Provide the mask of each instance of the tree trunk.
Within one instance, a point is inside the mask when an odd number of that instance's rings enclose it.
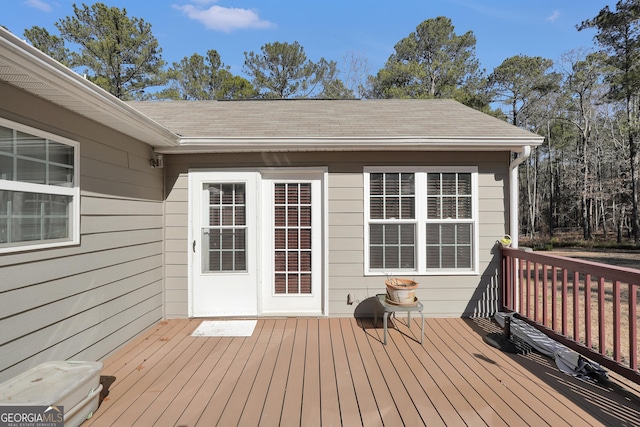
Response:
[[[583,234],[583,238],[586,240],[592,239],[592,234],[590,212],[590,200],[588,192],[588,184],[589,172],[587,154],[587,137],[583,134],[581,137],[579,152],[581,167],[581,178],[582,182],[581,195],[581,210]],[[588,130],[584,132],[588,135]]]
[[[634,135],[635,134],[636,122],[633,112],[633,101],[630,96],[627,99],[627,110],[628,136],[630,164],[631,182],[632,216],[632,236],[636,245],[638,244],[640,237],[639,231],[640,229],[640,221],[638,209],[637,178],[637,161],[638,151]]]
[[[533,167],[527,167],[527,192],[529,207],[528,229],[530,230],[530,235],[531,237],[535,236],[537,225],[536,219],[538,214],[538,193],[537,189],[538,173],[538,169],[537,154],[532,157]]]

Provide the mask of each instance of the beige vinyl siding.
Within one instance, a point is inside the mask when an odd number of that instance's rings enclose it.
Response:
[[[355,313],[369,311],[366,299],[385,291],[384,276],[364,276],[364,208],[363,167],[368,166],[462,166],[477,165],[479,189],[479,271],[478,275],[412,277],[420,282],[418,293],[425,306],[425,311],[428,316],[449,317],[486,315],[497,300],[496,288],[497,262],[494,244],[508,230],[505,198],[508,193],[508,153],[448,153],[442,152],[404,153],[398,152],[378,153],[285,153],[194,155],[175,155],[165,159],[165,169],[167,173],[166,222],[167,233],[165,261],[167,265],[166,290],[167,317],[186,317],[188,312],[187,280],[188,222],[187,216],[188,196],[188,170],[193,169],[237,168],[252,169],[283,167],[328,167],[328,273],[328,315],[333,316],[351,316]],[[353,305],[346,304],[349,293],[355,301]]]
[[[165,275],[165,317],[170,318],[188,317],[188,260],[189,254],[188,231],[188,173],[173,175],[174,168],[170,167],[170,162],[168,158],[165,167],[168,183],[165,205],[165,262],[166,266]]]
[[[11,100],[0,105],[0,117],[80,142],[81,240],[78,246],[3,254],[0,258],[0,380],[5,380],[41,362],[53,360],[101,360],[163,318],[163,186],[162,171],[149,168],[151,149],[148,145],[27,94],[0,82],[0,99]]]

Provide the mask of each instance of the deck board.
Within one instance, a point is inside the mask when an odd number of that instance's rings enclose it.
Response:
[[[358,329],[353,331],[355,339],[357,345],[362,359],[369,382],[370,387],[373,392],[377,407],[382,420],[382,424],[392,426],[403,425],[402,418],[398,411],[395,400],[379,364],[378,358],[386,354],[386,349],[381,345],[377,345]],[[398,389],[398,397],[405,392]],[[370,330],[377,334],[377,329]],[[382,342],[381,337],[378,337],[379,342]],[[352,328],[355,329],[356,325],[352,324]]]
[[[272,330],[265,348],[263,355],[258,355],[258,357],[262,356],[259,367],[252,386],[245,399],[245,407],[236,425],[255,426],[259,425],[270,383],[275,371],[276,362],[285,329],[286,319],[276,319],[267,321],[272,324]]]
[[[429,389],[429,385],[433,386],[433,382],[422,382],[417,378],[416,371],[413,367],[418,363],[414,356],[414,345],[420,345],[414,342],[415,337],[412,338],[394,339],[391,345],[387,345],[387,350],[388,356],[392,364],[397,379],[401,381],[407,392],[411,404],[414,405],[420,418],[420,421],[415,421],[416,425],[427,423],[431,426],[442,426],[446,425],[440,415],[436,406],[431,399],[431,392],[434,388]],[[404,419],[405,412],[401,410]]]
[[[177,421],[176,425],[192,426],[196,425],[203,416],[205,411],[209,408],[219,405],[214,397],[219,387],[241,348],[246,338],[233,337],[229,339],[228,345],[220,348],[221,352],[212,356],[216,361],[215,365],[211,366],[211,371],[207,373],[205,380],[195,394],[187,404],[185,408],[176,408],[177,410],[184,409]]]
[[[159,364],[160,369],[149,372],[126,391],[124,398],[130,400],[131,404],[119,417],[117,421],[131,425],[135,425],[142,414],[159,396],[179,373],[186,367],[186,363],[193,357],[204,344],[204,342],[193,341],[189,343],[185,343],[186,347],[183,351],[168,351]],[[181,347],[175,347],[176,350]]]
[[[150,388],[153,383],[160,375],[164,375],[165,369],[177,359],[185,350],[184,344],[187,339],[187,334],[191,332],[190,322],[177,322],[176,327],[169,329],[166,334],[153,332],[148,339],[150,345],[143,341],[139,352],[135,348],[126,351],[133,357],[128,363],[125,358],[120,358],[116,363],[106,363],[105,368],[117,379],[111,387],[114,393],[119,392],[120,404],[114,406],[111,411],[105,411],[105,418],[104,422],[108,423],[122,422],[131,424],[138,417],[125,415],[126,413],[145,408],[145,404],[134,405],[137,399],[145,393],[151,393]],[[111,403],[110,399],[107,404]]]
[[[476,414],[478,419],[468,418],[467,424],[474,425],[508,426],[508,424],[504,418],[504,405],[500,405],[500,399],[495,395],[486,396],[492,390],[487,387],[469,367],[470,361],[462,359],[460,355],[464,350],[460,348],[452,348],[452,341],[445,338],[446,331],[438,330],[438,324],[434,322],[432,326],[432,333],[427,337],[438,350],[433,353],[435,363],[442,367],[444,373],[450,381],[456,384],[459,391],[472,408],[470,415]]]
[[[282,404],[282,413],[280,419],[279,425],[284,426],[297,426],[301,425],[301,413],[303,394],[305,363],[305,353],[307,342],[307,336],[308,318],[297,319],[294,339],[288,371],[282,372],[287,374],[287,379],[284,397]]]
[[[337,398],[339,404],[340,414],[340,418],[342,425],[355,426],[362,426],[362,420],[358,410],[359,404],[354,385],[354,376],[347,357],[347,349],[341,326],[340,319],[334,318],[328,320],[330,327],[333,359]]]
[[[552,361],[539,354],[517,355],[503,353],[485,343],[482,337],[497,327],[487,320],[451,319],[425,319],[424,344],[419,343],[420,320],[412,319],[411,328],[407,328],[406,319],[395,319],[390,326],[387,347],[382,344],[382,328],[367,319],[333,318],[258,319],[254,334],[249,337],[191,337],[201,318],[162,321],[105,360],[102,375],[108,393],[93,416],[83,426],[274,426],[412,426],[503,425],[562,426],[637,425],[640,415],[640,398],[628,400],[621,394],[596,384],[578,380],[559,372]]]
[[[511,404],[519,412],[528,411],[521,415],[529,422],[555,425],[592,425],[587,419],[573,418],[572,414],[577,408],[569,409],[560,403],[562,399],[546,387],[535,374],[522,368],[521,364],[526,360],[527,356],[515,356],[499,352],[490,352],[483,356],[483,360],[489,360],[495,362],[495,377],[504,390],[501,394],[510,399],[514,396],[518,396],[520,401],[512,400]],[[488,363],[484,366],[487,371],[492,368],[492,363]],[[478,340],[476,345],[488,347]],[[483,347],[474,347],[479,351]],[[511,371],[512,375],[504,375]],[[569,416],[569,420],[564,417]],[[462,329],[461,333],[466,332]],[[497,389],[501,387],[496,385]]]
[[[321,414],[320,424],[327,426],[337,426],[341,424],[340,399],[339,401],[337,378],[339,374],[336,371],[334,352],[336,354],[339,350],[333,346],[338,341],[332,340],[332,331],[330,327],[322,327],[318,324],[318,345],[319,349],[318,353],[320,370],[319,374],[320,388],[320,408]]]
[[[210,339],[199,340],[202,344],[192,358],[185,363],[176,376],[175,375],[157,397],[141,414],[137,421],[151,425],[162,419],[163,422],[168,422],[170,426],[177,420],[164,418],[166,410],[173,405],[180,406],[181,402],[186,402],[183,392],[191,389],[194,393],[198,388],[198,384],[194,384],[194,380],[198,380],[198,373],[214,350],[216,345],[220,343],[220,339],[208,338]]]
[[[198,361],[194,361],[195,369],[193,375],[185,375],[182,383],[176,382],[172,387],[177,393],[168,406],[166,406],[161,416],[162,422],[157,425],[178,425],[178,421],[190,405],[207,382],[208,377],[218,364],[219,359],[226,349],[228,344],[224,342],[221,338],[201,338],[206,340],[206,348],[210,349],[208,354],[204,354]]]
[[[494,365],[482,352],[482,347],[478,348],[476,344],[486,345],[479,340],[471,341],[465,340],[461,342],[451,340],[447,340],[445,344],[455,356],[456,366],[460,373],[477,392],[482,396],[485,401],[501,419],[506,425],[521,425],[528,424],[537,425],[546,423],[535,412],[526,407],[517,411],[513,408],[522,408],[522,403],[514,393],[504,389],[487,368],[484,364]],[[444,327],[451,327],[450,322],[433,322],[439,327],[440,335],[445,333]],[[471,350],[474,358],[466,359],[462,356]],[[498,420],[491,419],[490,424],[498,425]]]
[[[373,392],[362,358],[355,340],[358,330],[354,333],[353,322],[349,319],[340,319],[340,325],[344,341],[350,371],[355,392],[358,399],[358,410],[364,427],[381,425],[382,421],[380,414]]]
[[[202,422],[198,425],[236,425],[242,413],[246,407],[246,399],[252,387],[259,368],[261,359],[264,354],[268,340],[273,328],[272,324],[268,327],[267,322],[262,322],[263,326],[260,331],[260,324],[256,328],[256,333],[245,341],[244,350],[234,362],[229,371],[229,373],[225,379],[227,383],[225,393],[220,396],[225,405],[221,405],[215,412],[215,417],[211,416],[204,416]]]
[[[264,405],[262,411],[259,425],[267,426],[279,424],[282,414],[282,407],[287,389],[287,383],[290,370],[291,360],[297,326],[297,319],[290,318],[286,320],[284,327],[282,340],[279,347],[275,366],[268,389]]]
[[[305,365],[304,369],[302,395],[301,425],[312,427],[320,426],[322,421],[321,412],[322,404],[320,388],[319,330],[319,319],[308,319],[307,324],[306,346],[304,356],[304,361]]]
[[[437,341],[433,342],[436,334],[430,322],[425,328],[425,335],[423,345],[426,351],[417,354],[420,364],[417,369],[422,368],[430,374],[437,385],[441,392],[455,409],[455,414],[447,413],[446,416],[451,416],[460,417],[463,424],[476,426],[477,425],[485,425],[484,421],[474,409],[467,394],[470,394],[472,398],[475,398],[476,391],[469,388],[465,379],[459,377],[456,372],[450,364],[447,356],[442,354]]]
[[[390,410],[389,412],[397,415],[400,419],[403,425],[423,425],[427,420],[431,426],[431,420],[421,416],[416,400],[419,395],[411,393],[407,385],[410,380],[409,376],[405,377],[398,374],[402,370],[406,374],[410,373],[410,366],[407,365],[403,354],[397,351],[399,345],[406,344],[405,337],[399,334],[392,334],[392,337],[388,337],[389,341],[387,346],[380,346],[374,343],[368,345],[374,352],[380,348],[380,354],[376,356],[378,367],[381,373],[391,398],[389,401],[395,404],[396,413]],[[391,425],[398,425],[394,417]],[[378,334],[382,331],[377,329],[371,329]],[[383,340],[383,335],[378,336]],[[395,357],[391,356],[395,353]]]

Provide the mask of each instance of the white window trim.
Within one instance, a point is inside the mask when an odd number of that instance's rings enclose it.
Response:
[[[364,201],[364,276],[409,275],[444,276],[477,275],[479,271],[479,201],[478,170],[477,166],[436,166],[432,167],[422,166],[417,167],[405,166],[398,167],[386,166],[376,167],[366,165],[363,169]],[[369,239],[370,197],[369,193],[370,185],[370,177],[371,173],[416,173],[415,187],[416,201],[416,220],[417,225],[416,236],[416,269],[395,269],[380,271],[370,269]],[[426,225],[427,221],[426,202],[427,185],[426,175],[431,172],[438,173],[470,173],[472,189],[472,219],[451,220],[455,223],[468,222],[473,224],[472,268],[468,270],[460,269],[427,269],[425,253],[426,249]],[[447,220],[438,220],[437,222],[444,222]]]
[[[80,171],[79,167],[80,151],[80,146],[79,142],[54,134],[2,118],[0,118],[0,126],[12,129],[73,147],[74,151],[74,180],[73,187],[69,187],[27,183],[0,179],[0,190],[70,196],[72,197],[69,229],[70,233],[69,238],[46,241],[37,241],[19,242],[0,248],[0,254],[44,249],[78,245],[80,241]]]

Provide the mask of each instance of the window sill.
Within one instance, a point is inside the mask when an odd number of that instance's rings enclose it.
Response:
[[[23,252],[30,251],[34,251],[67,247],[72,246],[77,246],[81,242],[74,240],[70,240],[66,239],[64,240],[60,240],[48,242],[28,243],[21,244],[17,244],[13,246],[8,246],[0,247],[0,254],[7,254]]]
[[[419,272],[414,270],[399,270],[397,271],[387,271],[383,272],[373,271],[368,271],[364,272],[364,277],[404,276],[476,276],[480,274],[475,270],[436,270]]]

